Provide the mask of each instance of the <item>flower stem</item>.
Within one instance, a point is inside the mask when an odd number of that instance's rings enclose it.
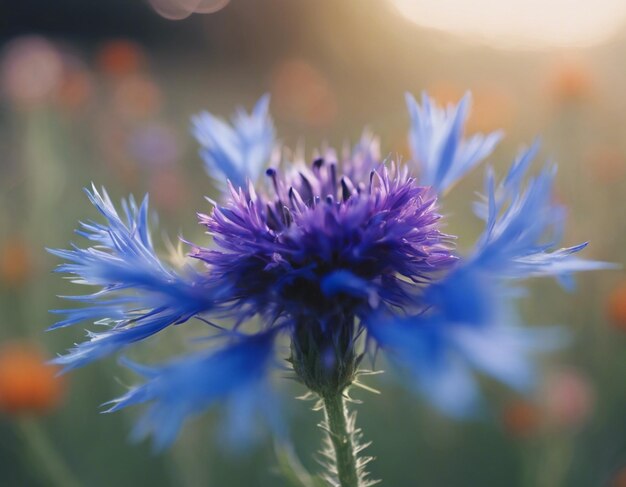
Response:
[[[327,425],[330,439],[332,443],[335,455],[338,479],[340,487],[359,487],[359,477],[355,452],[353,442],[353,428],[348,417],[342,392],[335,393],[337,394],[325,396],[323,400]]]
[[[45,433],[34,419],[27,418],[23,418],[15,422],[18,428],[28,446],[31,450],[35,464],[41,468],[41,474],[45,477],[46,485],[54,485],[60,487],[79,487],[80,483],[75,478],[72,473],[59,455],[56,448],[47,437]]]

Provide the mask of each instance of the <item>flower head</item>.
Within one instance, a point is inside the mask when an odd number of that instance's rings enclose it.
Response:
[[[147,199],[139,206],[132,199],[123,203],[123,216],[118,213],[105,193],[87,192],[107,223],[85,223],[79,232],[92,246],[52,252],[68,261],[58,270],[74,275],[75,282],[97,287],[95,293],[73,298],[85,307],[60,311],[68,316],[53,326],[58,328],[89,320],[108,327],[55,361],[70,369],[115,352],[173,325],[180,325],[194,318],[215,328],[224,345],[158,367],[133,366],[147,381],[113,402],[112,410],[140,403],[152,403],[137,429],[139,436],[153,432],[159,448],[171,442],[186,416],[195,415],[221,399],[230,405],[238,425],[262,406],[271,389],[267,378],[276,365],[276,336],[286,335],[291,342],[289,361],[298,379],[322,398],[334,396],[356,381],[364,349],[358,340],[362,336],[370,347],[381,349],[404,374],[405,382],[447,413],[460,416],[477,411],[480,403],[475,373],[483,373],[523,391],[529,389],[535,376],[534,355],[556,347],[563,342],[561,330],[532,328],[522,325],[515,308],[521,281],[531,276],[554,276],[569,286],[573,272],[608,267],[603,263],[585,261],[575,256],[586,244],[558,249],[565,212],[550,199],[554,170],[550,165],[534,178],[525,177],[538,146],[522,153],[499,184],[488,168],[485,195],[475,205],[476,214],[485,221],[485,229],[469,256],[455,253],[452,236],[443,233],[438,197],[491,153],[501,134],[464,136],[469,97],[443,111],[424,94],[422,107],[409,95],[410,137],[414,160],[406,164],[380,158],[378,140],[366,132],[356,146],[340,153],[328,148],[311,161],[270,161],[275,143],[267,96],[261,99],[250,116],[241,110],[231,126],[206,113],[194,119],[194,128],[209,173],[225,192],[209,213],[198,215],[211,240],[190,246],[196,264],[174,269],[158,257],[148,231]],[[248,322],[245,335],[238,327]]]
[[[451,253],[450,238],[440,232],[435,196],[428,188],[419,186],[404,168],[378,163],[355,180],[347,176],[336,162],[320,158],[290,177],[280,175],[278,170],[271,168],[266,172],[273,188],[272,196],[258,194],[252,185],[236,189],[231,184],[231,198],[225,206],[216,206],[210,215],[201,215],[200,220],[213,238],[214,247],[195,248],[192,255],[205,262],[218,280],[231,286],[236,307],[269,317],[269,323],[281,317],[294,322],[305,316],[317,316],[320,321],[329,320],[329,327],[338,316],[355,315],[377,307],[379,303],[407,305],[418,299],[421,283],[426,283],[456,260]]]

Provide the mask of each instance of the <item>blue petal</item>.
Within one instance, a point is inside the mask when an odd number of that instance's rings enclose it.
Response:
[[[457,418],[472,416],[478,412],[480,401],[477,384],[470,368],[460,355],[446,343],[445,329],[437,323],[424,320],[418,317],[400,318],[377,316],[366,321],[369,336],[385,351],[388,358],[402,373],[402,383],[426,398],[431,404],[444,413]]]
[[[77,346],[66,355],[55,359],[56,363],[64,365],[68,369],[82,365],[119,350],[129,344],[146,338],[172,324],[182,323],[197,314],[215,308],[215,302],[228,291],[222,284],[218,287],[209,277],[188,269],[182,273],[171,268],[160,260],[153,247],[147,222],[148,208],[147,197],[138,208],[132,198],[123,203],[126,222],[118,214],[105,191],[101,194],[94,188],[87,192],[90,199],[106,220],[105,224],[95,223],[83,224],[81,234],[96,245],[83,249],[74,246],[71,250],[49,250],[54,254],[66,260],[57,270],[73,275],[73,281],[80,284],[99,287],[96,293],[69,298],[86,305],[80,308],[52,311],[65,314],[66,318],[53,325],[52,329],[89,321],[107,325],[109,329],[102,333],[89,333],[90,340]]]
[[[475,368],[485,374],[500,381],[521,392],[529,392],[536,381],[536,371],[534,355],[540,352],[549,352],[562,347],[567,342],[564,330],[557,328],[527,328],[520,326],[488,326],[486,327],[454,327],[449,330],[451,342],[465,360]]]
[[[420,167],[420,184],[431,186],[439,193],[445,192],[468,172],[491,154],[502,137],[502,132],[494,132],[485,136],[478,134],[466,139],[463,136],[470,103],[470,94],[465,95],[458,105],[449,107],[445,110],[440,108],[424,93],[422,97],[422,106],[420,106],[412,95],[407,93],[406,100],[411,122],[409,138],[413,161]]]
[[[204,112],[194,117],[192,121],[194,135],[202,147],[200,153],[204,161],[206,170],[210,177],[216,181],[222,190],[227,191],[226,181],[230,180],[235,187],[245,187],[247,180],[256,181],[264,168],[269,163],[275,140],[275,132],[272,120],[269,114],[269,95],[265,95],[259,100],[251,113],[247,114],[243,109],[239,109],[233,118],[232,126],[208,112]]]
[[[553,182],[557,167],[547,164],[536,177],[531,178],[524,187],[525,176],[538,149],[536,142],[531,148],[521,153],[502,182],[496,186],[492,172],[488,169],[486,181],[486,195],[475,206],[476,213],[486,221],[486,227],[476,246],[471,264],[500,277],[515,279],[537,276],[553,276],[571,288],[571,276],[572,272],[616,268],[612,264],[581,259],[574,255],[586,247],[585,243],[566,248],[557,248],[562,237],[565,220],[565,209],[553,201]]]
[[[219,402],[225,403],[228,418],[226,432],[229,439],[236,442],[244,441],[255,428],[252,421],[259,412],[264,416],[272,426],[280,428],[280,422],[272,390],[269,383],[268,373],[273,363],[273,331],[240,338],[235,342],[215,352],[191,354],[163,365],[146,368],[125,360],[126,365],[147,378],[147,382],[132,389],[124,395],[108,403],[113,405],[105,412],[111,412],[137,404],[150,403],[148,409],[134,428],[133,438],[139,440],[149,435],[153,436],[155,450],[162,450],[173,442],[186,419],[197,415]]]
[[[439,410],[448,415],[459,418],[477,416],[482,405],[475,375],[483,374],[521,392],[528,392],[535,383],[537,355],[562,347],[566,342],[567,335],[560,328],[526,328],[518,324],[514,309],[510,305],[510,295],[492,295],[497,313],[491,313],[491,320],[480,323],[450,319],[447,315],[459,317],[462,312],[458,310],[445,310],[435,309],[430,313],[400,318],[380,315],[364,321],[369,335],[403,374],[405,384],[409,384]],[[458,304],[454,301],[447,303],[440,303],[439,308],[447,306],[453,308]]]

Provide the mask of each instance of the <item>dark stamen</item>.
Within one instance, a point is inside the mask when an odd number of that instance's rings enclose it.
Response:
[[[293,207],[299,211],[303,211],[301,210],[306,207],[306,205],[298,191],[296,190],[292,187],[290,187],[289,192],[289,198],[291,203]]]
[[[301,173],[300,172],[300,176],[303,184],[301,188],[301,195],[306,202],[309,203],[312,201],[313,197],[313,188],[310,182],[306,176]]]
[[[313,161],[313,168],[316,169],[320,169],[324,163],[324,159],[322,158],[318,158]]]
[[[341,182],[342,191],[342,195],[343,201],[347,201],[353,194],[355,190],[354,186],[351,181],[347,178],[346,177],[342,177]]]
[[[333,194],[336,194],[337,190],[337,180],[336,167],[336,163],[331,163],[330,165],[331,185]]]
[[[278,219],[274,210],[270,205],[267,205],[266,210],[267,208],[267,217],[266,219],[268,227],[272,230],[276,231],[281,230],[282,226]]]
[[[284,206],[283,207],[283,220],[286,227],[289,227],[293,221],[293,220],[290,209],[288,207]]]
[[[272,168],[268,168],[266,171],[266,175],[272,179],[272,181],[276,196],[277,196],[279,201],[283,201],[281,199],[281,195],[278,178],[278,172],[276,169]]]

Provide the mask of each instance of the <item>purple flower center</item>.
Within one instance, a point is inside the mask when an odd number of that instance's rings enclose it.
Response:
[[[322,322],[327,317],[359,314],[360,309],[376,307],[380,302],[403,306],[408,300],[407,283],[427,282],[434,274],[448,267],[455,259],[451,253],[451,238],[438,230],[440,216],[436,211],[436,196],[429,188],[418,185],[405,168],[377,163],[358,172],[351,161],[344,162],[341,173],[338,164],[319,158],[308,168],[301,165],[300,170],[284,175],[272,168],[265,172],[271,184],[268,194],[258,194],[250,184],[247,189],[231,187],[231,196],[226,206],[216,206],[210,215],[201,215],[200,220],[214,238],[215,248],[197,248],[194,256],[206,262],[214,275],[220,275],[236,289],[235,298],[239,305],[248,305],[250,312],[292,319],[314,312]]]

